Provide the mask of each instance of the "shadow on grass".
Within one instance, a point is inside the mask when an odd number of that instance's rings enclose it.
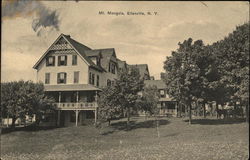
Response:
[[[112,123],[110,127],[113,128],[111,129],[113,130],[102,133],[102,135],[106,135],[111,134],[117,131],[129,131],[141,128],[156,128],[157,125],[155,120],[147,120],[140,122],[134,121],[130,121],[130,124],[128,128],[127,125],[127,121],[121,121],[114,123]],[[162,125],[166,125],[170,123],[170,121],[161,119],[159,121],[158,119],[159,126]]]
[[[19,127],[11,128],[12,127],[8,128],[2,128],[1,130],[1,134],[5,134],[18,131],[25,131],[30,132],[39,131],[46,130],[50,130],[58,128],[59,127],[53,126],[40,126],[31,125],[23,127]]]
[[[246,122],[246,119],[244,118],[231,119],[233,118],[229,119],[194,119],[192,120],[192,124],[208,125],[217,125],[232,124],[237,124]],[[184,122],[189,122],[189,120],[184,120]]]

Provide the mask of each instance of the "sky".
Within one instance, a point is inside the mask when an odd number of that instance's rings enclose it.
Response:
[[[179,42],[182,42],[190,37],[194,40],[202,39],[205,44],[210,44],[222,39],[235,29],[237,26],[249,21],[249,2],[201,2],[197,1],[193,2],[186,2],[142,1],[138,2],[132,1],[91,1],[35,1],[13,0],[2,2],[1,59],[1,81],[3,82],[23,79],[36,81],[36,70],[32,68],[34,65],[61,33],[69,35],[74,39],[93,49],[108,48],[115,48],[116,54],[119,59],[124,60],[129,64],[148,64],[150,75],[158,79],[160,78],[160,72],[163,72],[163,63],[167,56],[171,56],[171,52],[177,50]],[[146,15],[127,15],[126,12],[144,12]],[[125,15],[109,15],[107,13],[108,11],[115,12],[123,12]],[[100,15],[98,11],[104,11],[105,15]],[[146,14],[151,11],[151,15]],[[156,16],[153,12],[157,12]]]

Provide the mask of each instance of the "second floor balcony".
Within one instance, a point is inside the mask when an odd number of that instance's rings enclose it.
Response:
[[[71,103],[66,102],[62,102],[60,103],[56,103],[52,104],[57,108],[55,109],[62,110],[77,110],[75,109],[82,110],[95,110],[98,106],[96,102],[81,102],[77,103],[76,101],[75,103],[69,102]]]

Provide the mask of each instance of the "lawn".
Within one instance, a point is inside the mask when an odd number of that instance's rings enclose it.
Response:
[[[150,118],[146,120],[142,117],[133,117],[131,130],[126,131],[125,127],[126,121],[125,119],[113,121],[109,128],[105,125],[101,128],[96,128],[92,126],[69,127],[34,130],[24,130],[7,133],[1,135],[1,156],[2,160],[22,159],[27,160],[41,159],[42,160],[72,160],[76,159],[93,160],[159,160],[191,160],[195,159],[208,160],[243,160],[248,159],[249,140],[248,139],[248,124],[241,121],[228,121],[211,119],[205,120],[196,119],[192,125],[188,125],[185,119],[177,118],[160,118],[159,137],[154,119]]]

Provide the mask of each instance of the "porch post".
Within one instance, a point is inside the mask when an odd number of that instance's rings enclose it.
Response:
[[[60,110],[58,110],[57,125],[60,126]]]
[[[78,105],[79,99],[79,92],[77,90],[76,95],[77,107],[79,107],[79,103]]]
[[[95,97],[95,104],[96,102],[95,109],[95,126],[97,122],[97,106],[98,108],[97,102],[98,98],[97,91],[94,93],[96,94]]]
[[[61,96],[61,92],[59,92],[59,102],[58,107],[60,108]]]
[[[78,126],[78,116],[79,110],[77,110],[75,111],[76,115],[76,126]]]
[[[97,122],[97,107],[95,110],[95,126]]]

